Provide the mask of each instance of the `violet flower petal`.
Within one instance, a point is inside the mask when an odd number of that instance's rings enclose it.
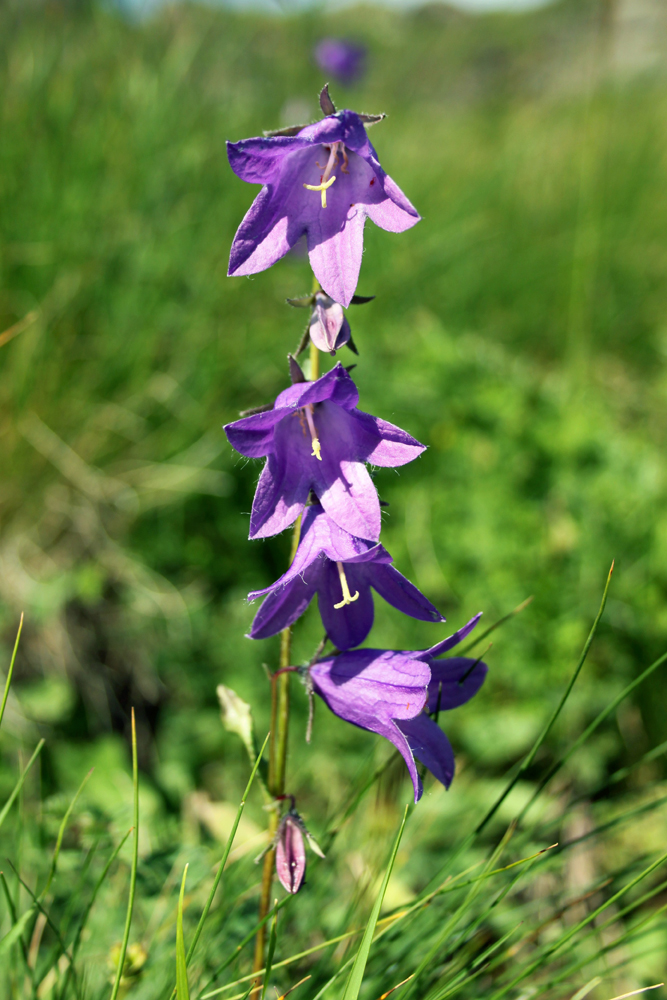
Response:
[[[390,740],[403,756],[413,783],[415,802],[419,799],[422,790],[413,755],[406,737],[395,721],[413,717],[421,712],[425,701],[425,686],[430,678],[430,669],[423,661],[414,659],[408,654],[385,650],[364,649],[351,651],[316,663],[311,669],[311,676],[315,690],[323,699],[334,714],[359,727],[379,734]]]
[[[449,650],[457,645],[476,627],[482,615],[481,612],[476,615],[459,630],[440,642],[426,650],[422,651],[418,654],[421,658],[434,658]]]
[[[345,564],[345,572],[348,585],[351,594],[359,593],[357,599],[342,607],[334,607],[342,601],[342,590],[336,564],[328,560],[319,579],[318,594],[319,611],[327,636],[338,650],[347,650],[358,645],[365,640],[372,628],[374,617],[374,605],[369,585],[356,567]]]
[[[398,727],[406,735],[411,751],[445,787],[449,788],[454,775],[455,767],[454,753],[448,738],[436,723],[423,713],[414,718],[398,722]]]
[[[324,559],[320,558],[317,562],[311,565],[303,574],[289,585],[274,589],[265,598],[254,618],[248,638],[257,640],[273,636],[295,622],[306,610],[318,587],[324,567]]]
[[[398,467],[413,460],[426,450],[425,446],[405,431],[389,422],[356,409],[354,416],[358,424],[359,440],[363,442],[364,459],[371,464],[382,467]]]
[[[381,565],[374,563],[366,570],[366,577],[371,585],[385,601],[401,612],[418,620],[440,622],[446,620],[433,604],[405,577],[391,565]]]
[[[440,660],[430,660],[432,677],[428,687],[428,712],[435,712],[438,707],[442,710],[453,709],[467,702],[479,691],[487,675],[488,667],[484,662],[464,657],[452,657]]]

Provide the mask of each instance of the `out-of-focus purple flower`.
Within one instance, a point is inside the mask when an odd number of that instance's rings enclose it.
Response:
[[[349,84],[362,78],[365,72],[365,60],[367,51],[365,47],[349,40],[330,37],[324,39],[318,43],[314,50],[314,56],[318,66],[327,76],[333,77],[342,84]]]
[[[309,833],[297,812],[292,808],[281,818],[275,842],[276,856],[276,871],[279,879],[286,891],[292,894],[296,894],[302,886],[306,870],[306,855],[304,841],[305,836],[314,852],[324,859],[324,855],[313,838]]]
[[[469,700],[482,686],[488,667],[480,661],[463,657],[438,660],[438,656],[452,648],[472,630],[479,620],[478,614],[456,633],[430,649],[412,652],[371,649],[354,650],[316,662],[309,670],[314,689],[337,716],[360,727],[379,734],[390,740],[403,756],[413,783],[415,802],[421,797],[423,789],[415,761],[415,756],[448,788],[454,775],[454,753],[446,735],[428,713],[455,708]]]
[[[280,393],[271,410],[245,417],[224,427],[232,447],[249,458],[268,456],[255,493],[250,522],[250,538],[269,537],[287,528],[302,511],[312,489],[331,519],[340,527],[361,538],[377,541],[380,533],[380,508],[377,493],[364,463],[390,467],[400,466],[417,457],[425,448],[417,440],[396,426],[357,409],[358,390],[347,372],[340,363],[317,381],[298,383]]]
[[[227,144],[229,162],[236,175],[247,182],[261,184],[262,188],[238,229],[231,250],[228,275],[250,275],[266,269],[287,253],[302,235],[306,233],[311,266],[321,286],[334,301],[348,307],[357,285],[363,247],[363,229],[367,216],[385,231],[401,232],[415,225],[421,217],[396,184],[383,170],[364,126],[384,117],[361,115],[349,110],[336,112],[325,87],[320,100],[325,117],[317,123],[284,130],[278,133]]]
[[[328,637],[337,649],[346,650],[363,642],[371,630],[374,614],[371,586],[391,605],[409,616],[426,621],[440,622],[446,620],[417,588],[391,565],[393,559],[382,545],[376,545],[348,533],[331,520],[319,504],[312,504],[307,510],[302,523],[299,546],[289,570],[270,587],[249,594],[249,601],[267,595],[253,622],[250,638],[261,639],[274,635],[295,621],[305,610],[316,592],[320,614]]]

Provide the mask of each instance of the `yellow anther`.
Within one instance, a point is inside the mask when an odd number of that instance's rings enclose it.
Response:
[[[337,566],[343,595],[343,601],[333,605],[335,609],[339,609],[357,600],[359,596],[359,592],[357,590],[353,596],[352,596],[349,589],[342,562],[337,562]]]
[[[335,175],[317,185],[312,185],[304,183],[303,186],[308,190],[321,192],[321,202],[322,208],[327,208],[326,194],[326,190],[333,184],[336,179]]]
[[[313,408],[312,404],[308,404],[304,409],[311,437],[312,450],[311,455],[312,457],[316,457],[317,460],[322,461],[321,452],[321,446],[313,418]]]

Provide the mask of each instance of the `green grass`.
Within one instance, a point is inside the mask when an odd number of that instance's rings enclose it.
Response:
[[[0,908],[0,993],[41,1000],[110,997],[126,916],[133,841],[130,710],[136,708],[141,823],[134,914],[119,995],[167,1000],[174,983],[178,889],[184,865],[189,864],[183,919],[187,955],[250,773],[243,742],[221,725],[215,690],[222,681],[252,705],[257,735],[268,730],[269,692],[262,664],[277,662],[277,642],[244,639],[252,615],[243,598],[283,572],[290,538],[248,544],[247,517],[259,468],[232,455],[220,428],[241,409],[267,401],[287,383],[286,355],[299,341],[303,316],[282,302],[310,288],[307,263],[295,256],[251,280],[225,278],[229,244],[253,194],[227,167],[224,142],[282,124],[287,104],[313,118],[321,78],[309,59],[312,43],[326,33],[354,34],[369,46],[370,75],[351,91],[331,85],[337,104],[389,115],[371,134],[383,163],[423,214],[423,222],[400,238],[368,227],[359,291],[378,298],[351,313],[362,407],[405,426],[430,447],[418,463],[375,477],[387,507],[382,538],[402,570],[446,613],[452,630],[480,609],[489,625],[534,594],[533,603],[491,636],[489,680],[475,701],[444,719],[457,754],[458,775],[449,794],[431,784],[407,825],[359,996],[372,1000],[416,971],[448,930],[421,974],[394,996],[570,996],[588,985],[598,1000],[665,978],[662,872],[641,876],[664,851],[666,669],[660,666],[609,713],[607,709],[667,648],[666,328],[667,98],[663,68],[625,76],[603,73],[594,3],[566,3],[528,15],[468,19],[432,5],[403,16],[367,8],[275,18],[181,5],[139,25],[90,5],[0,6],[0,333],[28,319],[0,349],[0,624],[9,666],[21,611],[26,620],[0,734],[0,859],[8,856],[28,888],[5,863]],[[295,684],[288,787],[328,857],[311,862],[307,889],[278,909],[272,974],[283,991],[310,973],[294,997],[341,996],[409,790],[402,770],[373,736],[348,728],[318,707],[312,745],[304,745],[307,699]],[[262,797],[252,791],[230,860],[187,973],[191,996],[231,985],[220,997],[244,995],[251,939],[256,916]],[[473,842],[468,837],[501,794],[560,702],[593,621],[612,558],[616,566],[605,615],[566,706],[488,826]],[[407,620],[377,601],[372,644],[407,648],[432,643],[432,626]],[[306,661],[320,637],[313,607],[294,634],[294,656]],[[558,771],[508,840],[504,832],[554,768]],[[556,842],[561,845],[522,866],[495,872]],[[342,936],[340,941],[286,966],[284,960]],[[89,768],[95,771],[63,822]],[[418,903],[451,875],[427,907]]]

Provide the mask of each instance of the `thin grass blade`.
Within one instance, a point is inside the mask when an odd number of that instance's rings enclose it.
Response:
[[[406,806],[403,817],[392,851],[382,884],[372,910],[343,995],[343,1000],[357,1000],[361,987],[379,915],[401,840],[408,815],[409,806]]]
[[[179,896],[177,917],[176,934],[176,986],[177,1000],[190,1000],[184,942],[183,927],[183,906],[186,878],[189,865],[187,863],[184,869]]]
[[[1,726],[4,714],[9,692],[14,666],[20,639],[24,617],[22,612],[20,619],[19,625],[9,668],[5,685],[2,702],[0,705],[0,724]]]
[[[43,738],[38,744],[8,799],[0,812],[0,827],[1,827],[22,788],[28,773],[39,755],[45,743]]]

